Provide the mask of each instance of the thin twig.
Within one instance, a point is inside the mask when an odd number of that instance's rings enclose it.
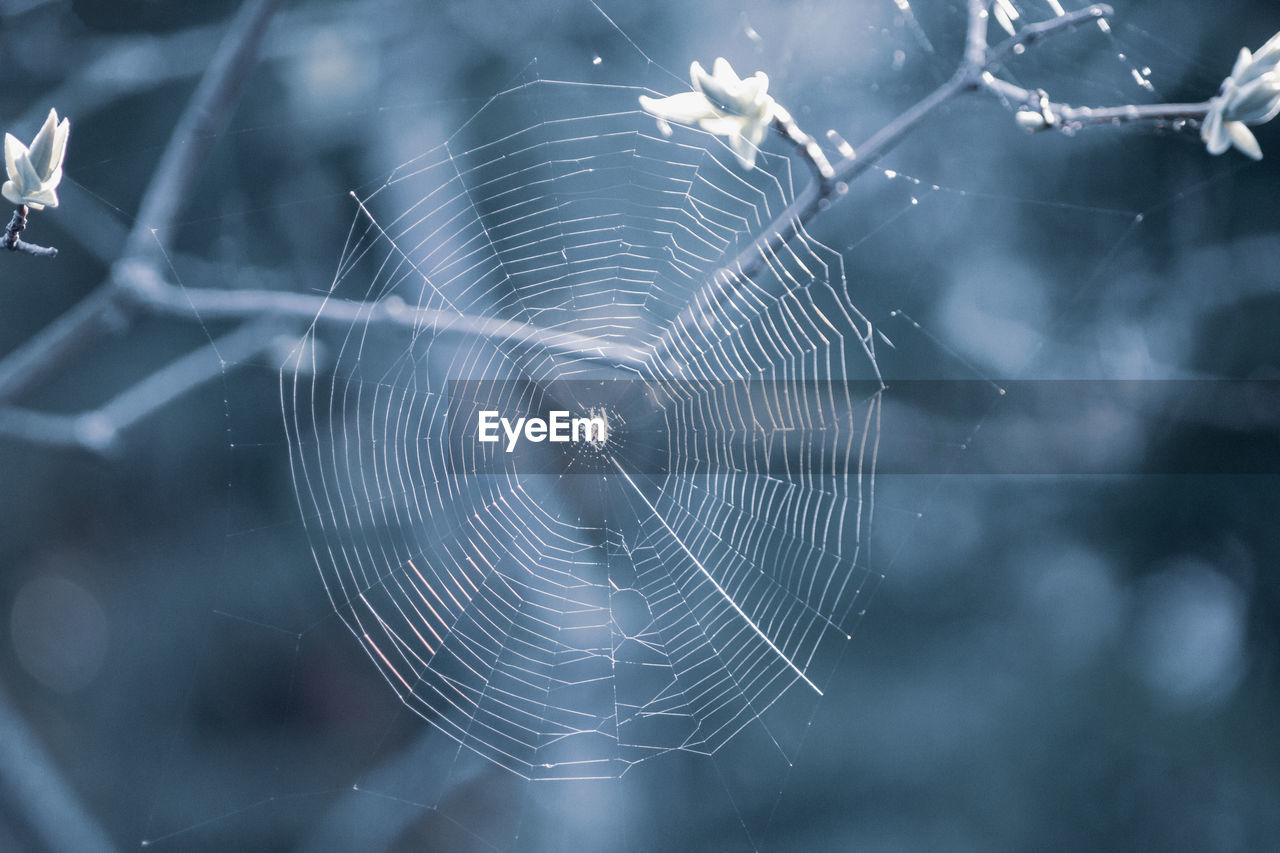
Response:
[[[1098,108],[1073,106],[1043,99],[1041,92],[1027,89],[987,74],[983,84],[985,88],[1017,107],[1027,107],[1039,112],[1047,112],[1045,129],[1075,129],[1083,126],[1151,121],[1204,120],[1211,106],[1211,102],[1134,105]]]
[[[791,114],[779,105],[775,105],[774,127],[780,134],[794,145],[802,156],[814,170],[816,180],[821,181],[829,180],[834,176],[834,171],[820,146],[814,138],[801,129]]]
[[[249,322],[177,359],[121,393],[90,415],[88,423],[104,436],[104,446],[116,446],[123,432],[191,390],[223,376],[229,368],[246,364],[271,349],[274,335],[280,331],[279,323],[273,319],[268,318]]]
[[[1024,28],[1019,34],[991,48],[987,40],[988,19],[987,0],[970,0],[964,54],[954,76],[870,137],[836,165],[832,173],[826,176],[818,163],[810,161],[818,175],[739,253],[708,276],[707,281],[652,347],[659,358],[669,355],[677,335],[705,328],[724,303],[732,299],[755,274],[790,241],[803,231],[805,225],[824,207],[847,191],[848,184],[869,170],[933,112],[957,96],[984,88],[984,72],[1020,49],[1059,33],[1064,33],[1112,14],[1111,6],[1098,4]],[[803,156],[806,148],[799,146]]]
[[[181,396],[224,375],[228,369],[248,363],[271,348],[273,337],[280,329],[279,321],[264,319],[245,323],[231,332],[207,343],[163,367],[130,387],[97,409],[73,414],[53,414],[12,407],[0,407],[0,434],[32,444],[81,451],[100,456],[111,456],[120,451],[122,433]]]
[[[107,452],[105,448],[93,447],[81,433],[81,423],[78,416],[42,412],[14,406],[0,407],[0,437],[37,446],[46,446],[66,450],[86,451],[96,455]]]
[[[988,8],[991,0],[969,0],[964,60],[964,64],[970,68],[977,68],[983,66],[988,46],[987,34],[989,23]]]
[[[280,291],[179,288],[156,277],[136,278],[122,293],[133,311],[150,315],[206,322],[241,320],[255,317],[289,321],[301,331],[313,323],[321,326],[336,324],[347,327],[355,322],[372,327],[396,328],[413,333],[429,330],[436,334],[458,334],[487,339],[498,345],[568,356],[577,360],[638,369],[647,362],[644,353],[633,346],[553,327],[539,327],[527,323],[409,305],[396,295],[373,302],[342,299]]]
[[[170,242],[172,228],[205,159],[227,121],[249,75],[256,65],[255,57],[270,20],[281,0],[247,0],[235,17],[174,129],[140,205],[137,221],[123,253],[124,258],[134,259],[151,255]]]
[[[29,211],[27,205],[19,205],[15,211],[4,232],[3,245],[5,249],[15,252],[21,252],[41,257],[52,258],[57,256],[58,252],[57,248],[40,246],[23,241],[20,236],[27,227]]]
[[[986,51],[981,64],[982,69],[989,68],[1051,36],[1070,32],[1088,23],[1099,21],[1115,13],[1111,7],[1105,4],[1095,4],[1070,13],[1025,26],[1014,35]]]
[[[132,316],[150,316],[205,323],[252,320],[157,371],[96,410],[71,414],[51,414],[0,404],[0,435],[29,443],[71,449],[108,456],[118,451],[121,433],[186,392],[218,377],[226,366],[244,363],[269,349],[275,335],[302,334],[305,329],[326,326],[348,328],[354,324],[418,333],[428,329],[436,337],[453,334],[490,340],[495,345],[638,372],[648,363],[647,355],[632,346],[563,330],[543,328],[519,322],[411,306],[395,295],[372,303],[277,291],[179,288],[154,277],[142,283],[131,281],[116,294]],[[139,277],[150,267],[142,265],[134,270]]]
[[[109,851],[115,849],[107,834],[79,802],[74,792],[62,779],[54,763],[24,718],[12,705],[4,689],[0,685],[0,793],[0,804],[5,804],[11,824],[20,827],[32,849],[55,851]]]

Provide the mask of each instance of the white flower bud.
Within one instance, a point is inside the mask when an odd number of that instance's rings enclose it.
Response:
[[[1231,75],[1223,81],[1219,95],[1212,100],[1202,128],[1202,138],[1211,154],[1219,155],[1233,146],[1255,160],[1262,159],[1262,151],[1256,139],[1247,126],[1267,123],[1280,113],[1280,33],[1274,36],[1254,55],[1246,48],[1242,48]]]
[[[0,190],[5,199],[16,205],[25,205],[35,210],[59,205],[56,190],[61,180],[69,130],[69,120],[65,119],[59,122],[56,110],[51,110],[44,124],[28,148],[10,133],[5,135],[5,163],[8,179]]]
[[[739,78],[725,58],[716,58],[711,75],[696,61],[691,64],[690,79],[694,90],[664,98],[639,97],[643,109],[658,120],[659,130],[665,135],[671,134],[670,122],[696,124],[706,132],[727,138],[730,146],[745,169],[752,169],[757,151],[775,114],[776,102],[767,94],[768,78],[762,71],[744,79]]]

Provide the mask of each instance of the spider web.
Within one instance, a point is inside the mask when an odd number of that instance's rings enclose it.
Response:
[[[712,754],[744,727],[759,724],[783,751],[764,714],[788,693],[815,701],[849,635],[871,572],[860,548],[862,525],[871,515],[878,377],[870,325],[850,298],[840,255],[802,233],[747,279],[731,262],[795,196],[789,158],[765,153],[756,169],[743,171],[720,141],[688,127],[665,139],[636,105],[643,88],[534,81],[497,94],[470,123],[493,141],[468,147],[461,134],[395,170],[382,187],[363,199],[330,294],[368,306],[347,332],[328,380],[306,368],[313,338],[281,380],[299,498],[322,577],[337,612],[408,707],[465,746],[527,778],[616,777],[641,760],[673,749]],[[610,425],[607,441],[575,449],[559,471],[460,434],[486,406],[509,413],[523,404],[531,414],[560,404],[577,415],[604,412]],[[730,282],[732,297],[688,314],[712,280]],[[385,312],[406,317],[406,332],[388,337],[373,320]],[[855,394],[854,379],[873,381]]]
[[[324,848],[335,825],[351,833],[350,847],[392,847],[415,821],[468,849],[561,848],[579,835],[620,849],[733,837],[761,850],[772,832],[788,848],[816,838],[806,806],[858,774],[893,775],[869,758],[809,738],[804,778],[789,776],[814,721],[842,734],[854,730],[841,699],[838,661],[876,584],[931,507],[931,489],[885,476],[887,439],[955,458],[984,416],[893,411],[897,378],[1018,376],[1079,296],[1148,265],[1140,254],[1159,242],[1158,213],[1186,209],[1188,195],[1106,187],[1108,169],[1141,171],[1154,150],[1196,149],[1185,158],[1205,163],[1197,136],[1129,128],[1025,140],[1000,104],[969,99],[936,119],[959,139],[992,140],[991,151],[967,150],[923,131],[850,188],[850,196],[746,278],[725,267],[810,178],[775,138],[746,173],[720,140],[683,126],[664,139],[635,98],[688,88],[637,48],[655,45],[631,24],[598,38],[565,81],[541,78],[557,57],[545,58],[439,135],[401,132],[404,108],[385,95],[388,165],[428,148],[358,195],[329,296],[360,303],[358,315],[322,315],[278,378],[297,505],[332,610],[403,712],[394,725],[364,716],[343,731],[365,760],[277,774],[252,791],[183,798],[146,829],[156,843],[246,828],[248,810],[303,814],[284,794],[325,800],[322,821],[299,831]],[[768,69],[777,95],[815,135],[833,125],[856,142],[950,72],[966,4],[892,3],[805,15],[740,9],[689,10],[705,64],[726,40],[740,72]],[[1080,64],[1073,36],[1019,57],[1008,79],[1083,103],[1140,103],[1171,84],[1157,61],[1194,42],[1182,17],[1153,35],[1124,23],[1128,9],[1113,22],[1117,32],[1079,36],[1096,52]],[[605,444],[559,451],[526,442],[514,453],[475,441],[476,411],[529,414],[605,412],[613,428]],[[318,627],[280,635],[289,685]],[[714,307],[695,297],[712,281],[732,281],[735,297]],[[861,33],[860,50],[828,46],[815,30]],[[1026,2],[1014,27],[1054,14],[1053,3]],[[1199,66],[1193,93],[1214,91],[1223,69]],[[586,82],[598,67],[646,88]],[[875,709],[883,676],[855,698]],[[269,536],[257,515],[232,532]],[[226,631],[255,634],[262,626],[223,620]],[[567,6],[600,24],[604,10]],[[865,809],[851,820],[880,827]],[[255,453],[241,434],[234,454]]]

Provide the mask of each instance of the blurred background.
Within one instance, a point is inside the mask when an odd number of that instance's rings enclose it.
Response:
[[[888,473],[878,482],[870,564],[884,575],[792,767],[755,765],[749,744],[709,760],[671,756],[610,785],[532,785],[473,760],[404,709],[330,608],[297,514],[280,411],[278,372],[293,342],[238,362],[126,431],[110,457],[0,436],[0,733],[4,754],[0,849],[56,849],[68,839],[119,849],[691,850],[1269,849],[1280,834],[1280,595],[1275,394],[1231,406],[1183,405],[1181,380],[1251,380],[1265,392],[1280,375],[1277,199],[1280,129],[1257,129],[1267,160],[1207,156],[1194,127],[1093,128],[1075,135],[1021,133],[1002,104],[977,96],[949,105],[813,223],[812,235],[843,254],[852,298],[895,344],[883,365],[890,378],[1142,380],[1144,405],[1095,403],[1068,433],[1014,405],[955,418],[911,406],[887,409],[884,434],[945,458],[1043,459],[1038,470]],[[446,2],[293,0],[274,17],[245,86],[172,227],[162,275],[185,288],[240,287],[322,294],[330,285],[355,213],[349,191],[367,192],[397,166],[446,140],[469,147],[491,141],[467,121],[495,93],[533,79],[620,83],[681,92],[688,61],[726,55],[740,72],[766,70],[774,93],[809,131],[861,140],[949,76],[961,46],[965,4],[959,0],[820,2]],[[121,252],[172,130],[239,5],[234,2],[0,0],[1,124],[27,141],[53,106],[73,121],[60,208],[33,216],[29,240],[59,247],[59,259],[0,257],[0,353],[9,353],[100,285]],[[1101,105],[1202,100],[1214,94],[1241,46],[1257,47],[1280,28],[1280,10],[1265,2],[1117,1],[1110,34],[1089,27],[1015,59],[1009,76],[1058,100]],[[152,318],[97,342],[80,360],[22,395],[22,406],[51,413],[91,410],[220,330],[202,324]],[[1023,2],[1025,16],[1048,17],[1049,3]]]

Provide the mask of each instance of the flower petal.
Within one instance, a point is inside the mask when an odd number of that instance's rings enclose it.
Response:
[[[690,66],[690,79],[694,90],[698,92],[702,92],[702,81],[710,79],[711,75],[708,74],[698,61],[694,60]]]
[[[642,96],[638,99],[643,111],[663,120],[690,123],[701,119],[719,115],[707,98],[699,92],[686,92],[659,99]]]
[[[1230,75],[1231,78],[1238,82],[1242,77],[1244,73],[1252,63],[1252,56],[1250,52],[1246,47],[1242,47],[1235,64]]]
[[[1272,66],[1280,59],[1280,33],[1276,33],[1252,56],[1254,62]]]
[[[1201,133],[1202,139],[1205,143],[1210,154],[1217,156],[1225,152],[1230,146],[1230,139],[1223,127],[1221,100],[1215,99],[1206,117]]]
[[[742,133],[745,123],[742,118],[735,116],[717,116],[711,118],[703,119],[698,122],[698,126],[703,130],[713,135],[731,137]]]
[[[762,71],[757,71],[751,79],[759,80],[759,95],[763,96],[767,94],[769,83],[768,75]]]
[[[744,169],[749,170],[754,169],[754,163],[757,150],[745,136],[739,133],[732,135],[729,139],[729,144],[732,149],[738,158],[740,163]]]
[[[4,145],[5,153],[5,163],[7,176],[12,180],[19,180],[19,170],[17,164],[18,159],[26,157],[28,153],[26,147],[15,137],[11,134],[6,133]]]
[[[762,100],[756,111],[754,116],[755,120],[766,126],[771,123],[777,113],[778,107],[776,101],[767,96],[762,96]]]
[[[741,82],[737,80],[736,75],[730,80],[720,75],[710,77],[704,76],[697,80],[696,87],[715,106],[722,111],[736,114],[740,114],[750,109],[750,100],[743,97]]]
[[[1260,160],[1264,157],[1258,142],[1246,125],[1240,122],[1224,122],[1226,131],[1235,147],[1254,160]]]
[[[28,200],[28,204],[36,209],[43,209],[44,206],[55,208],[59,206],[59,201],[56,190],[53,186],[42,186],[39,190],[27,196]]]
[[[69,119],[63,118],[56,131],[54,139],[53,153],[53,157],[52,161],[56,169],[60,169],[64,163],[66,154],[67,144],[69,137]]]
[[[16,161],[18,172],[15,181],[24,195],[28,195],[40,187],[42,180],[35,170],[28,155],[23,155],[18,157]]]
[[[767,77],[762,81],[759,75],[754,75],[743,80],[740,85],[738,91],[738,95],[744,105],[750,105],[754,106],[759,104],[763,96],[762,84],[767,88]]]
[[[1273,72],[1263,75],[1237,90],[1227,99],[1227,107],[1223,110],[1224,119],[1254,124],[1263,123],[1274,117],[1277,104],[1280,100],[1280,76]]]
[[[726,85],[732,87],[741,82],[739,77],[734,71],[730,63],[723,57],[717,57],[713,64],[713,72],[715,77],[722,85]]]
[[[19,189],[14,182],[11,180],[5,182],[0,190],[0,194],[7,200],[15,205],[20,205],[24,203],[24,200]]]
[[[690,64],[690,78],[694,91],[659,99],[641,96],[639,101],[645,111],[659,120],[659,129],[665,133],[669,132],[666,121],[693,123],[707,133],[725,137],[744,168],[753,169],[757,146],[762,142],[775,113],[776,103],[767,93],[769,78],[760,71],[745,79],[739,78],[725,57],[716,57],[711,75],[696,60]]]
[[[1247,123],[1257,125],[1268,123],[1280,115],[1280,93],[1279,91],[1264,111],[1260,111],[1254,119]]]
[[[29,149],[29,158],[33,168],[42,181],[48,178],[54,170],[55,140],[58,130],[58,117],[56,111],[51,109],[45,121],[33,140]]]

